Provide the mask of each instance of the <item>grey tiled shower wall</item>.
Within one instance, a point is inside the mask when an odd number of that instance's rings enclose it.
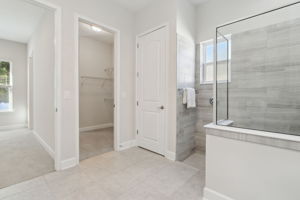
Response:
[[[229,96],[228,115],[229,119],[234,121],[233,126],[250,129],[257,129],[266,131],[300,135],[300,42],[300,20],[297,19],[260,28],[233,34],[231,36],[232,43],[231,62],[231,81],[229,84]],[[200,45],[195,45],[188,42],[180,36],[178,36],[178,63],[177,67],[178,73],[178,88],[193,87],[196,89],[197,108],[187,110],[182,103],[182,90],[178,90],[177,95],[177,160],[183,160],[194,150],[205,150],[205,131],[203,126],[213,121],[213,106],[209,104],[209,100],[213,95],[213,84],[200,84]],[[227,96],[226,84],[218,84],[218,119],[223,119],[227,114]],[[194,61],[194,68],[190,65]],[[189,82],[185,80],[194,80],[194,82]],[[191,56],[193,51],[195,57]],[[229,33],[222,33],[225,35]]]
[[[178,34],[177,39],[177,86],[178,90],[177,91],[177,146],[176,150],[177,160],[183,160],[189,156],[193,151],[198,150],[205,151],[205,132],[203,126],[208,123],[212,122],[213,117],[212,112],[213,107],[209,104],[209,100],[213,95],[213,85],[200,85],[200,58],[199,45],[195,46],[193,42],[187,40]],[[183,92],[182,88],[186,87],[192,87],[196,89],[196,98],[197,108],[187,109],[185,105],[182,104]]]
[[[233,126],[244,128],[254,129],[275,132],[300,135],[300,38],[300,20],[297,19],[260,28],[231,35],[232,43],[231,80],[229,84],[229,109],[228,107],[229,119],[234,121]]]
[[[197,115],[196,132],[196,136],[197,150],[204,151],[205,151],[206,137],[204,126],[205,125],[210,123],[213,122],[213,105],[211,105],[209,101],[213,96],[213,84],[200,84],[200,46],[198,43],[196,46],[196,50],[195,69],[196,67],[195,74],[195,83],[196,95],[197,109],[196,111]]]

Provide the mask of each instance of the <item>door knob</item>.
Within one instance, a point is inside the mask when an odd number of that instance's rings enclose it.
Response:
[[[160,106],[159,109],[164,110],[164,106]]]

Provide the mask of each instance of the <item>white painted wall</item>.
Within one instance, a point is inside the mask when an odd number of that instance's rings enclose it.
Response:
[[[177,88],[181,88],[190,87],[195,88],[195,48],[196,26],[196,7],[188,1],[184,0],[177,0],[177,9],[176,16],[177,20],[176,24],[177,30]]]
[[[196,24],[196,6],[190,3],[190,1],[184,0],[177,0],[177,15],[176,13],[177,19],[177,34],[178,34],[191,41],[191,42],[195,42],[196,34],[196,29],[197,31]]]
[[[48,0],[48,2],[52,3],[62,8],[62,56],[62,65],[61,74],[62,92],[61,96],[62,108],[61,113],[62,117],[60,130],[61,134],[61,143],[60,147],[61,151],[61,161],[68,160],[76,160],[76,112],[76,81],[78,77],[75,77],[75,62],[78,62],[75,58],[75,25],[76,23],[74,15],[79,14],[120,30],[120,48],[121,52],[120,56],[121,80],[120,79],[121,85],[120,91],[121,91],[120,113],[121,117],[120,128],[120,142],[122,143],[134,139],[135,135],[134,128],[134,46],[134,17],[132,13],[116,4],[111,1],[103,0]],[[65,91],[69,94],[64,97]]]
[[[300,179],[300,152],[252,143],[224,138],[216,136],[207,135],[206,164],[206,181],[205,198],[208,200],[254,200],[268,200],[266,199],[278,200],[287,199],[292,200],[296,200],[300,199],[300,193],[299,189]],[[226,199],[223,195],[230,197]]]
[[[135,35],[140,34],[164,24],[168,23],[170,27],[170,33],[169,37],[170,45],[170,50],[168,72],[168,108],[167,106],[168,112],[168,134],[167,147],[169,152],[175,153],[176,149],[176,82],[177,84],[176,75],[176,28],[176,1],[170,0],[165,0],[161,1],[155,1],[150,5],[143,9],[138,11],[135,16]]]
[[[54,149],[54,112],[55,108],[54,97],[54,16],[52,12],[45,12],[45,13],[34,33],[31,38],[28,44],[28,57],[32,55],[33,51],[33,116],[33,129],[40,137],[53,151]]]
[[[26,44],[0,39],[0,59],[3,59],[5,61],[11,61],[13,73],[13,112],[0,112],[0,128],[4,126],[10,126],[27,125],[27,46]]]
[[[114,89],[113,84],[113,80],[108,80],[104,82],[101,80],[90,79],[82,80],[83,81],[80,87],[80,128],[102,125],[109,124],[113,124],[113,93]],[[113,68],[113,58],[114,60],[113,51],[114,51],[113,44],[104,43],[87,37],[80,37],[79,42],[79,70],[80,76],[89,76],[100,77],[113,78],[108,75],[105,71],[106,68]]]
[[[210,39],[214,38],[215,36],[216,27],[225,23],[235,20],[253,15],[291,3],[296,2],[296,0],[273,0],[275,1],[267,0],[253,0],[249,1],[245,0],[229,0],[225,1],[219,0],[211,0],[199,5],[197,9],[197,35],[196,39],[197,43]]]

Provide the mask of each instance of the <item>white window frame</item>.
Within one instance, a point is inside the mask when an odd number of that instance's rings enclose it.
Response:
[[[5,62],[9,63],[10,69],[10,81],[9,85],[0,85],[1,88],[7,88],[9,92],[9,108],[5,110],[0,110],[0,113],[8,112],[12,112],[14,111],[13,108],[13,66],[11,61],[3,59],[0,59],[0,62]]]
[[[215,43],[214,39],[209,39],[211,40],[207,40],[200,43],[200,84],[212,84],[214,83],[214,79],[213,81],[206,81],[205,78],[206,65],[210,65],[210,64],[214,65],[214,58],[213,61],[208,63],[205,61],[206,57],[206,54],[205,47],[209,45],[213,45],[213,48],[215,48]],[[228,82],[231,82],[231,65],[230,63],[228,67],[229,69],[229,78]],[[231,35],[224,36],[230,40],[230,45],[229,43],[230,48],[230,52],[231,50]],[[228,81],[226,80],[218,80],[218,83],[225,83]],[[222,61],[218,61],[218,63],[227,63],[227,60],[220,60]],[[231,60],[231,55],[230,56],[229,63]],[[223,40],[221,37],[220,40]],[[231,54],[231,51],[230,53]]]

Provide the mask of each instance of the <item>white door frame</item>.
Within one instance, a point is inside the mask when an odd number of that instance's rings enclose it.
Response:
[[[54,13],[54,19],[55,17],[54,24],[55,30],[54,35],[55,41],[55,51],[54,84],[54,100],[55,104],[53,109],[54,115],[54,127],[55,125],[54,132],[55,143],[54,141],[55,148],[54,151],[55,153],[54,158],[55,166],[55,170],[61,170],[61,103],[61,67],[61,22],[62,10],[60,6],[51,3],[46,0],[24,0],[30,3],[34,4],[38,6],[50,8]]]
[[[164,142],[163,147],[164,145],[164,152],[163,154],[166,158],[168,155],[168,125],[169,105],[168,90],[169,74],[168,76],[169,71],[170,61],[170,33],[169,23],[165,23],[161,25],[148,30],[136,36],[136,52],[135,79],[135,85],[136,83],[135,90],[136,95],[135,97],[135,101],[136,103],[137,102],[139,98],[138,87],[138,68],[139,70],[138,61],[138,42],[139,38],[162,28],[166,28],[166,78],[166,87],[165,87],[167,91],[165,91],[167,95],[166,94],[165,101],[165,127],[164,134],[165,132],[164,138]],[[138,117],[139,111],[135,106],[135,129],[137,132],[138,128]],[[138,144],[137,138],[137,134],[136,137],[136,143]],[[138,105],[135,103],[136,106]]]
[[[27,59],[27,127],[31,130],[33,130],[34,126],[33,123],[33,105],[31,104],[33,101],[34,97],[33,90],[33,60],[34,52],[32,51],[27,55],[29,55]]]
[[[74,26],[75,30],[74,29],[75,35],[75,76],[76,80],[75,93],[76,98],[75,99],[76,111],[75,109],[76,121],[75,125],[76,135],[76,155],[77,165],[79,162],[79,136],[80,132],[79,125],[79,84],[80,86],[79,77],[79,54],[78,56],[79,50],[79,21],[82,20],[87,21],[91,23],[109,30],[114,33],[114,123],[113,121],[114,127],[114,151],[120,151],[120,31],[115,28],[98,21],[85,16],[79,14],[75,14]]]

